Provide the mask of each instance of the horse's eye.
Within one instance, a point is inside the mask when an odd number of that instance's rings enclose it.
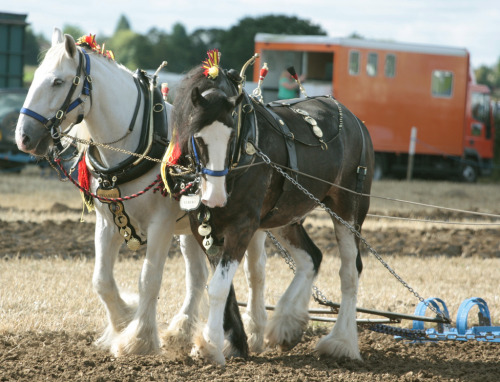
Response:
[[[60,86],[62,85],[64,81],[62,79],[56,78],[55,80],[54,78],[52,85],[56,87],[56,86]]]

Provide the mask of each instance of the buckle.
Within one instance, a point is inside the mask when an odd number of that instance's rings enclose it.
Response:
[[[357,173],[359,174],[366,175],[367,171],[367,167],[363,166],[358,166],[357,169]]]

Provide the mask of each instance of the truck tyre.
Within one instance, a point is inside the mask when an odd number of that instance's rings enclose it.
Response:
[[[385,167],[385,158],[380,154],[376,154],[375,157],[373,175],[373,179],[374,181],[378,181],[384,178],[386,174]]]
[[[474,183],[477,181],[478,173],[478,169],[477,165],[470,163],[466,163],[462,165],[461,174],[460,174],[462,183],[463,182],[470,183]]]

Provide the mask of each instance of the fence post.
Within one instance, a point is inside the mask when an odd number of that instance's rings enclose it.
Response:
[[[417,137],[417,128],[412,126],[409,148],[408,162],[407,173],[407,181],[410,181],[412,178],[414,162],[415,149]]]

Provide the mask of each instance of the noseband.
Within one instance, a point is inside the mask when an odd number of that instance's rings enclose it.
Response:
[[[72,111],[86,100],[81,98],[83,95],[87,97],[91,96],[92,84],[92,79],[90,75],[90,58],[83,48],[77,50],[79,53],[79,64],[70,89],[62,105],[53,117],[47,118],[32,110],[23,107],[20,111],[20,113],[30,116],[43,124],[48,131],[49,129],[54,142],[54,143],[59,151],[63,150],[58,129],[64,119],[66,114]],[[73,101],[70,100],[81,81],[80,73],[84,73],[84,81],[82,91],[79,97]],[[78,117],[75,123],[76,124],[80,123],[83,119],[83,111]],[[85,66],[84,63],[84,57],[85,59]]]
[[[203,174],[218,177],[226,176],[227,175],[229,171],[229,167],[225,167],[224,169],[219,171],[211,170],[205,167],[203,167],[199,159],[199,157],[196,148],[196,144],[194,140],[194,135],[193,137],[192,135],[191,140],[192,149],[195,161],[196,169],[197,172]]]

